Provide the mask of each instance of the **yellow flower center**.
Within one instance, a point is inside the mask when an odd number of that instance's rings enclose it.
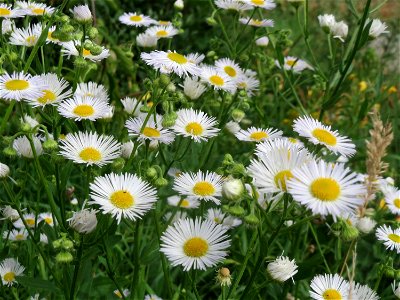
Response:
[[[183,207],[189,207],[190,203],[187,199],[183,199],[181,202],[180,206]]]
[[[258,132],[254,132],[250,134],[250,139],[256,140],[259,141],[263,139],[268,138],[268,134],[266,132],[260,131],[256,131]]]
[[[15,237],[16,240],[23,240],[24,239],[24,235],[22,234],[17,234]]]
[[[335,136],[331,133],[328,131],[324,129],[317,129],[319,128],[312,130],[312,135],[322,143],[323,143],[330,146],[335,146],[337,142],[337,140]]]
[[[81,104],[81,105],[76,106],[73,111],[73,113],[81,117],[85,117],[92,116],[94,113],[94,108],[90,105],[85,104]]]
[[[192,257],[196,257],[196,258],[204,256],[207,252],[209,247],[207,241],[202,238],[198,237],[193,237],[186,241],[183,247],[184,252],[187,256]]]
[[[32,9],[32,12],[37,15],[43,15],[45,11],[43,8],[34,8],[36,9]]]
[[[128,191],[124,190],[120,190],[113,193],[110,198],[111,203],[118,208],[123,209],[131,208],[134,203],[134,199],[133,197]]]
[[[35,224],[35,220],[30,218],[31,219],[27,219],[25,220],[26,222],[29,227],[33,227]]]
[[[182,55],[177,53],[171,52],[169,53],[168,53],[167,57],[171,60],[179,64],[184,64],[188,62],[188,60]]]
[[[48,224],[50,225],[53,224],[53,219],[51,217],[48,217],[44,218],[44,221]]]
[[[87,161],[93,161],[95,162],[101,160],[102,156],[100,152],[96,149],[92,147],[87,147],[81,151],[79,155],[82,160]]]
[[[48,39],[53,41],[58,40],[56,38],[52,37],[53,32],[49,31],[47,37]]]
[[[4,280],[8,282],[11,282],[15,280],[15,273],[13,272],[7,272],[3,277]]]
[[[388,237],[389,239],[396,243],[400,243],[400,236],[396,234],[389,234]]]
[[[287,191],[286,182],[287,179],[293,178],[293,175],[290,170],[284,170],[279,172],[275,175],[274,180],[276,186],[281,188],[282,190]]]
[[[224,69],[225,73],[229,75],[231,77],[235,77],[237,73],[235,69],[230,66],[228,66],[224,67]]]
[[[165,26],[170,24],[170,22],[168,21],[163,21],[162,20],[158,21],[159,26],[160,25],[164,25]]]
[[[341,294],[336,290],[334,289],[327,289],[323,294],[323,299],[326,300],[341,300],[342,298]]]
[[[400,208],[400,199],[398,198],[397,198],[393,200],[393,204],[398,208]]]
[[[115,291],[114,293],[117,297],[122,298],[122,296],[119,290]]]
[[[262,22],[262,20],[254,19],[250,21],[250,24],[253,25],[258,26],[262,25],[263,20]]]
[[[159,37],[163,37],[168,36],[168,32],[164,30],[160,30],[156,32],[156,36]]]
[[[211,83],[217,86],[223,86],[224,84],[224,79],[217,75],[214,75],[209,78],[209,79]]]
[[[286,63],[288,66],[293,67],[297,64],[297,61],[295,60],[287,60]]]
[[[204,196],[210,196],[214,194],[215,193],[215,189],[213,185],[210,183],[205,181],[201,181],[196,183],[193,188],[193,192],[197,195]]]
[[[50,103],[56,100],[57,96],[52,91],[48,90],[43,90],[44,95],[42,97],[38,98],[38,102],[44,105],[45,104]]]
[[[289,142],[294,144],[298,143],[298,140],[295,138],[290,138],[292,137],[288,138],[288,140]]]
[[[160,131],[154,128],[149,127],[145,127],[143,131],[143,134],[148,137],[160,137]]]
[[[241,89],[246,89],[247,87],[247,86],[246,82],[240,82],[239,84],[238,82],[238,87]]]
[[[0,8],[0,16],[7,16],[11,14],[11,11],[8,9],[4,8]]]
[[[91,55],[91,54],[90,50],[88,50],[84,48],[82,52],[82,55],[85,56]]]
[[[133,16],[131,16],[130,19],[132,22],[138,22],[142,21],[143,18],[141,17],[143,16],[137,15]]]
[[[185,128],[186,132],[188,132],[190,134],[198,136],[202,134],[203,132],[203,128],[201,124],[196,122],[191,122],[187,124]]]
[[[310,189],[311,194],[316,198],[323,201],[334,201],[339,197],[341,190],[340,186],[337,182],[337,181],[331,178],[319,178],[314,180],[311,184]]]
[[[264,0],[252,0],[251,2],[256,5],[263,5],[264,4]]]
[[[215,217],[214,220],[215,223],[221,224],[221,220],[217,217]]]
[[[16,79],[12,79],[14,80],[7,81],[5,84],[5,88],[8,90],[14,90],[12,91],[19,90],[24,90],[28,88],[29,88],[30,85],[28,81],[24,80]]]
[[[37,40],[36,36],[29,36],[26,38],[26,42],[30,45],[34,45],[35,44]]]

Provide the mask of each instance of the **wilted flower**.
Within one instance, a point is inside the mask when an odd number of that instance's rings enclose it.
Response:
[[[95,230],[97,225],[96,210],[92,209],[83,209],[83,210],[76,212],[75,211],[73,215],[70,219],[66,220],[69,222],[70,227],[77,231],[78,232],[84,234],[88,234]]]
[[[374,39],[375,38],[376,38],[383,33],[388,33],[390,32],[386,30],[387,28],[387,27],[386,23],[382,22],[378,19],[374,19],[369,30],[369,37]]]
[[[281,256],[276,258],[273,262],[269,263],[267,267],[267,270],[270,276],[275,280],[280,281],[278,282],[283,282],[291,278],[298,272],[297,268],[298,268],[294,259],[292,260],[291,260],[287,257]]]

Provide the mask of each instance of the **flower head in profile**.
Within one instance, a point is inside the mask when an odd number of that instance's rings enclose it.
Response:
[[[297,268],[298,268],[294,259],[290,260],[290,258],[288,257],[282,256],[278,256],[274,261],[269,263],[267,267],[267,271],[271,277],[275,280],[279,282],[284,282],[290,278],[294,278],[292,277],[298,272]]]
[[[18,259],[11,258],[7,258],[0,262],[0,275],[2,280],[2,284],[8,287],[12,286],[13,284],[17,282],[15,277],[22,275],[25,269],[25,267],[21,265],[18,261]]]
[[[72,12],[74,17],[77,21],[86,23],[87,22],[91,22],[93,17],[92,18],[92,14],[88,6],[86,5],[77,5],[79,6],[74,6],[72,10],[70,11]]]
[[[374,39],[378,37],[380,35],[384,33],[388,33],[390,32],[386,30],[387,28],[387,27],[386,23],[381,21],[378,19],[374,19],[369,30],[369,37],[373,38]]]
[[[156,21],[148,16],[142,15],[144,14],[130,13],[125,13],[119,17],[119,21],[124,24],[126,25],[138,27],[147,27],[156,23]]]
[[[300,59],[296,57],[290,56],[288,56],[284,58],[284,62],[283,67],[285,70],[292,71],[295,73],[300,73],[306,69],[314,70],[313,69],[313,67],[303,60]],[[275,61],[277,67],[281,68],[281,66],[277,60],[276,63]]]
[[[12,8],[12,6],[8,4],[2,3],[0,5],[0,20],[3,19],[8,19],[24,17],[26,14],[27,13],[23,10],[18,8]]]

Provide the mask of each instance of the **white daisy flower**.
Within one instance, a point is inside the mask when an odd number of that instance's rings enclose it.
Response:
[[[260,143],[257,144],[255,152],[257,156],[268,155],[269,155],[269,152],[279,150],[285,149],[288,153],[294,149],[295,153],[296,152],[300,150],[305,148],[304,147],[301,143],[295,143],[291,142],[289,138],[284,137],[280,137],[280,138],[273,139],[269,139]]]
[[[87,209],[87,208],[81,210],[77,212],[74,212],[72,217],[68,219],[67,220],[69,224],[69,226],[78,232],[84,234],[88,234],[92,232],[96,229],[97,225],[97,220],[96,216],[97,210],[91,209]]]
[[[233,94],[235,93],[237,88],[236,83],[237,82],[223,72],[219,70],[214,67],[208,66],[202,66],[200,76],[202,80],[210,85],[216,90],[223,90]]]
[[[239,0],[244,3],[252,6],[255,7],[264,8],[262,9],[270,10],[274,9],[276,6],[276,2],[275,4],[274,0]]]
[[[246,70],[244,75],[239,77],[237,81],[237,85],[238,89],[247,91],[246,92],[249,97],[253,96],[258,89],[260,84],[260,82],[255,76],[246,74]]]
[[[248,18],[239,18],[239,22],[245,25],[248,25],[256,27],[274,27],[274,21],[269,19],[256,19],[250,18],[246,17]]]
[[[215,118],[209,116],[205,113],[201,111],[196,111],[191,108],[189,109],[180,109],[177,113],[178,116],[174,126],[172,128],[178,135],[182,135],[186,137],[190,137],[192,139],[196,142],[206,141],[210,138],[218,135],[219,130],[220,129],[216,128],[217,122]]]
[[[158,38],[154,36],[152,36],[146,33],[142,33],[138,35],[137,34],[136,41],[137,46],[142,47],[149,47],[149,48],[157,46]]]
[[[156,24],[155,20],[149,17],[142,14],[132,13],[125,13],[119,17],[119,21],[124,24],[131,26],[140,27],[147,27],[151,25]]]
[[[323,30],[327,33],[331,32],[331,30],[333,26],[336,22],[335,16],[331,14],[326,14],[322,15],[319,15],[318,18],[319,23]]]
[[[293,177],[286,182],[288,192],[292,194],[294,200],[305,206],[315,214],[321,214],[322,216],[331,215],[336,222],[336,217],[340,217],[347,213],[354,213],[356,208],[363,205],[364,201],[362,197],[366,192],[365,186],[358,183],[357,174],[352,172],[342,164],[338,164],[332,165],[321,160],[320,162],[312,161],[292,171]]]
[[[310,158],[306,150],[297,148],[293,146],[286,148],[276,148],[272,151],[265,153],[258,153],[258,160],[253,159],[248,169],[249,174],[254,178],[254,185],[258,188],[260,192],[267,193],[280,193],[287,192],[287,188],[288,180],[294,177],[294,171],[305,164]]]
[[[49,73],[40,75],[34,77],[44,85],[44,89],[42,91],[43,95],[34,99],[28,99],[29,104],[35,107],[43,107],[47,105],[55,105],[61,101],[65,99],[71,97],[72,93],[71,89],[70,89],[67,81],[62,78],[60,80],[57,75],[53,73]]]
[[[80,52],[78,49],[80,46],[81,42],[79,41],[68,41],[70,42],[66,42],[62,43],[62,47],[61,51],[62,55],[67,56],[68,60],[71,56],[80,56]],[[107,49],[103,46],[101,46],[102,51],[98,54],[92,54],[90,50],[83,48],[82,53],[82,57],[85,59],[92,60],[90,61],[96,62],[100,61],[110,56],[109,50]]]
[[[387,27],[386,23],[381,21],[378,19],[373,19],[371,26],[369,30],[369,36],[372,38],[376,38],[383,33],[391,33],[385,29],[387,29]]]
[[[0,98],[8,100],[14,100],[19,101],[23,99],[31,100],[43,96],[43,82],[36,77],[37,76],[33,77],[29,74],[25,74],[22,72],[18,73],[14,72],[14,73],[10,75],[6,73],[0,76]]]
[[[52,213],[48,212],[44,212],[46,213],[40,213],[38,217],[38,222],[44,221],[46,224],[52,227],[54,227],[54,222]]]
[[[20,8],[24,10],[27,15],[34,16],[41,16],[46,14],[49,15],[53,14],[55,10],[55,8],[46,5],[42,3],[39,3],[31,1],[23,2],[25,1],[15,1],[15,6]]]
[[[400,192],[399,190],[396,190],[396,191],[385,195],[385,201],[389,209],[393,214],[400,215]]]
[[[218,208],[217,209],[211,208],[209,209],[208,209],[206,214],[205,219],[209,220],[215,223],[215,224],[219,224],[228,229],[230,229],[234,227],[236,227],[242,224],[242,221],[238,218],[228,215],[222,212],[222,210]]]
[[[253,9],[253,7],[252,6],[241,2],[237,0],[215,0],[215,5],[219,8],[227,10],[234,10],[240,12]]]
[[[48,31],[47,38],[46,37],[46,42],[47,44],[52,43],[57,45],[61,45],[63,43],[60,40],[54,37],[53,38],[53,34],[56,30],[56,26],[51,26]]]
[[[24,17],[26,13],[24,10],[18,9],[12,9],[12,6],[4,3],[1,3],[0,6],[0,19],[3,18],[5,19],[16,18]]]
[[[36,216],[32,213],[27,213],[23,215],[23,219],[24,219],[29,228],[34,228],[36,223]],[[24,229],[25,227],[24,223],[23,223],[22,219],[19,219],[14,222],[13,221],[13,226],[19,229]]]
[[[23,275],[25,268],[18,262],[18,258],[17,260],[13,258],[7,258],[0,262],[0,275],[2,280],[2,284],[9,287],[11,286],[15,283],[17,283],[15,277]]]
[[[80,132],[76,133],[66,134],[65,139],[60,140],[61,143],[60,148],[61,149],[60,154],[66,158],[80,164],[103,166],[112,162],[112,161],[120,156],[120,144],[111,136],[98,135],[96,132]]]
[[[98,119],[104,118],[109,112],[111,108],[107,102],[105,102],[101,99],[88,96],[84,97],[75,96],[62,102],[61,102],[57,109],[60,114],[61,115],[67,118],[74,119],[75,121],[88,120],[94,121]]]
[[[349,290],[349,283],[343,278],[337,274],[331,275],[333,274],[327,274],[323,275],[316,275],[312,280],[310,286],[311,290],[310,291],[310,298],[318,300],[330,300],[347,299]]]
[[[124,108],[124,111],[131,115],[135,116],[136,117],[140,115],[141,114],[140,109],[143,105],[142,103],[135,98],[126,97],[123,99],[121,99],[121,102]]]
[[[15,28],[11,34],[9,43],[13,45],[32,47],[36,45],[42,32],[42,25],[40,24],[35,24],[31,26],[31,23],[28,28]]]
[[[179,32],[179,30],[173,26],[172,25],[169,25],[165,26],[153,26],[147,29],[144,33],[150,36],[155,37],[158,39],[165,38],[170,38],[178,34]]]
[[[10,169],[9,168],[6,164],[0,163],[0,178],[4,178],[8,177],[9,173],[10,173]]]
[[[298,272],[297,268],[298,268],[294,259],[292,260],[291,261],[289,257],[282,256],[278,256],[274,261],[269,263],[267,267],[267,271],[271,277],[275,280],[279,282],[284,282],[290,278],[294,279],[293,278],[293,276]]]
[[[337,38],[338,39],[342,42],[344,42],[348,34],[348,25],[343,21],[339,21],[341,22],[335,22],[331,28],[331,33],[333,36],[333,38]]]
[[[19,156],[22,156],[28,158],[34,158],[34,155],[29,141],[27,137],[26,136],[22,136],[17,138],[13,141],[13,147],[17,152]],[[43,150],[41,142],[39,138],[35,136],[32,137],[34,147],[35,149],[36,155],[39,156],[43,153]]]
[[[86,83],[79,83],[74,94],[75,96],[80,97],[91,97],[99,99],[103,101],[104,102],[108,102],[109,100],[108,92],[104,86],[95,82],[90,82]]]
[[[169,52],[155,50],[149,53],[141,53],[141,57],[147,65],[149,65],[153,67],[161,72],[172,72],[176,73],[179,77],[192,75],[193,76],[198,76],[200,72],[199,68],[194,62],[189,61],[187,57],[174,51],[175,52],[167,51]]]
[[[127,218],[134,221],[142,218],[143,215],[152,208],[153,204],[157,201],[157,190],[135,175],[127,173],[121,174],[116,174],[112,173],[104,176],[96,177],[93,183],[90,184],[90,195],[92,200],[89,201],[89,204],[94,204],[99,205],[104,214],[110,214],[120,223],[122,217]]]
[[[269,43],[269,38],[266,36],[258,38],[255,42],[257,46],[263,47],[267,47]]]
[[[197,199],[191,198],[183,198],[182,200],[182,197],[175,195],[167,198],[168,204],[172,206],[178,206],[178,204],[180,208],[190,209],[199,207],[200,203]]]
[[[25,228],[18,230],[14,229],[10,231],[4,231],[3,234],[3,239],[7,239],[13,241],[22,241],[27,240],[28,236],[28,233]]]
[[[196,269],[205,270],[209,267],[213,267],[224,259],[227,255],[227,249],[230,245],[230,241],[226,233],[227,229],[220,225],[216,224],[209,220],[201,221],[200,217],[194,220],[190,219],[179,220],[168,227],[161,237],[162,242],[160,251],[166,255],[172,266],[182,265],[184,271],[188,271],[192,269]]]
[[[131,118],[126,121],[125,126],[128,130],[129,136],[137,137],[139,141],[150,140],[150,141],[155,140],[162,143],[169,144],[173,142],[175,137],[173,133],[169,129],[163,128],[162,124],[162,116],[156,114],[156,122],[153,115],[148,120],[143,130],[141,130],[145,120],[145,118],[141,117]]]
[[[0,211],[3,216],[0,220],[8,219],[12,221],[18,220],[19,219],[19,215],[17,210],[12,208],[10,205],[6,205],[6,206],[0,208]]]
[[[295,57],[289,56],[288,56],[284,58],[284,63],[283,67],[285,70],[289,70],[295,72],[295,73],[299,73],[306,69],[314,70],[313,69],[313,67],[312,67],[306,62],[305,61]],[[281,68],[281,67],[278,61],[275,62],[275,63],[277,67]]]
[[[400,252],[400,228],[393,229],[389,226],[385,225],[378,227],[376,231],[376,236],[378,240],[383,241],[383,243],[386,247],[386,249],[391,250],[396,250],[397,254],[399,254]]]
[[[219,70],[223,72],[230,77],[235,80],[237,80],[244,74],[243,71],[238,64],[234,62],[234,61],[227,58],[220,58],[222,59],[218,59],[215,63],[215,67]]]
[[[75,19],[82,22],[91,22],[92,20],[92,14],[88,6],[86,5],[80,5],[78,6],[74,6],[72,10],[70,10],[73,15],[74,19]]]
[[[221,176],[213,172],[208,171],[205,173],[199,170],[197,173],[183,173],[178,177],[174,179],[174,184],[173,189],[179,193],[183,196],[186,196],[191,199],[195,199],[207,201],[212,201],[216,203],[216,204],[220,204],[220,200],[216,197],[221,197],[222,185],[223,180]]]
[[[123,289],[122,292],[125,298],[130,296],[131,292],[127,289]],[[117,289],[118,290],[114,290],[113,292],[118,298],[122,299],[124,297],[120,294],[122,293]]]
[[[205,85],[201,83],[198,79],[198,77],[186,77],[183,83],[183,88],[184,94],[192,100],[195,100],[199,98],[207,89]]]
[[[349,299],[369,300],[378,300],[380,299],[376,292],[370,288],[366,285],[362,285],[358,283],[357,282],[354,286],[354,281],[349,291]]]
[[[322,123],[308,116],[298,117],[294,122],[293,129],[301,136],[305,137],[314,144],[319,144],[323,145],[335,154],[339,154],[348,157],[353,155],[356,153],[355,146],[350,139],[345,136],[340,136],[337,130],[333,131],[330,126],[323,125]]]
[[[250,128],[246,130],[242,129],[238,132],[235,134],[236,138],[242,141],[251,142],[260,142],[265,141],[271,139],[279,138],[282,136],[283,132],[279,130],[272,128],[268,128],[264,129],[262,128],[250,127]]]

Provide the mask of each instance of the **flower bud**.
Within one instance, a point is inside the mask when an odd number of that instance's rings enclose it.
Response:
[[[13,209],[11,206],[7,205],[3,207],[0,210],[2,214],[5,219],[10,219],[12,221],[18,220],[20,218],[17,210]]]
[[[241,206],[235,205],[237,206],[229,207],[228,212],[233,215],[239,217],[244,215],[245,214],[245,210]]]
[[[111,166],[114,171],[119,171],[123,169],[125,165],[125,161],[124,158],[120,157],[118,158],[117,158],[113,161],[112,166]]]
[[[249,225],[254,226],[258,225],[260,222],[259,218],[255,215],[254,214],[250,214],[244,217],[244,222],[245,222]]]
[[[222,192],[223,196],[229,200],[239,200],[244,190],[243,182],[239,179],[232,179],[224,182],[222,186]]]
[[[284,282],[290,278],[291,278],[298,272],[297,268],[298,268],[294,259],[290,261],[289,257],[288,257],[281,256],[276,258],[273,262],[269,263],[267,267],[267,271],[271,278],[279,282]]]
[[[69,263],[73,261],[73,255],[68,252],[61,252],[56,255],[56,261],[59,263]]]
[[[10,170],[8,166],[6,164],[0,163],[0,178],[7,178],[10,172]]]
[[[234,109],[231,114],[231,115],[234,120],[234,121],[239,122],[245,117],[245,115],[244,111],[243,111],[239,109]]]
[[[178,10],[182,10],[184,8],[184,4],[183,0],[176,0],[174,4],[174,8]]]
[[[212,17],[208,17],[207,19],[206,17],[206,21],[208,25],[212,26],[216,26],[218,24],[216,20]]]
[[[177,113],[175,112],[171,112],[169,113],[164,115],[162,121],[162,126],[165,127],[172,127],[174,125],[177,118]]]
[[[161,74],[160,77],[160,82],[162,86],[163,87],[164,87],[168,86],[171,82],[170,77],[166,74]]]
[[[42,146],[44,150],[49,151],[57,150],[58,148],[58,144],[55,140],[51,139],[49,139],[44,142],[43,142]]]
[[[162,177],[159,178],[158,178],[154,181],[154,185],[157,187],[163,187],[167,185],[168,185],[168,180]]]
[[[218,283],[222,286],[230,286],[231,284],[231,279],[230,270],[227,268],[223,267],[218,270],[217,276],[216,278]]]
[[[73,249],[74,244],[73,243],[72,241],[65,238],[63,238],[61,242],[62,249],[63,247],[65,250],[69,250]]]
[[[10,147],[7,147],[3,149],[3,154],[10,157],[14,157],[17,156],[17,152],[14,148]]]
[[[146,171],[146,175],[149,179],[153,180],[153,179],[157,178],[158,174],[156,169],[152,167],[148,168]]]
[[[75,211],[73,215],[70,219],[66,220],[69,222],[69,226],[75,230],[76,231],[82,234],[88,234],[92,232],[96,229],[97,225],[96,210],[92,209],[83,209],[83,210],[76,212]]]

